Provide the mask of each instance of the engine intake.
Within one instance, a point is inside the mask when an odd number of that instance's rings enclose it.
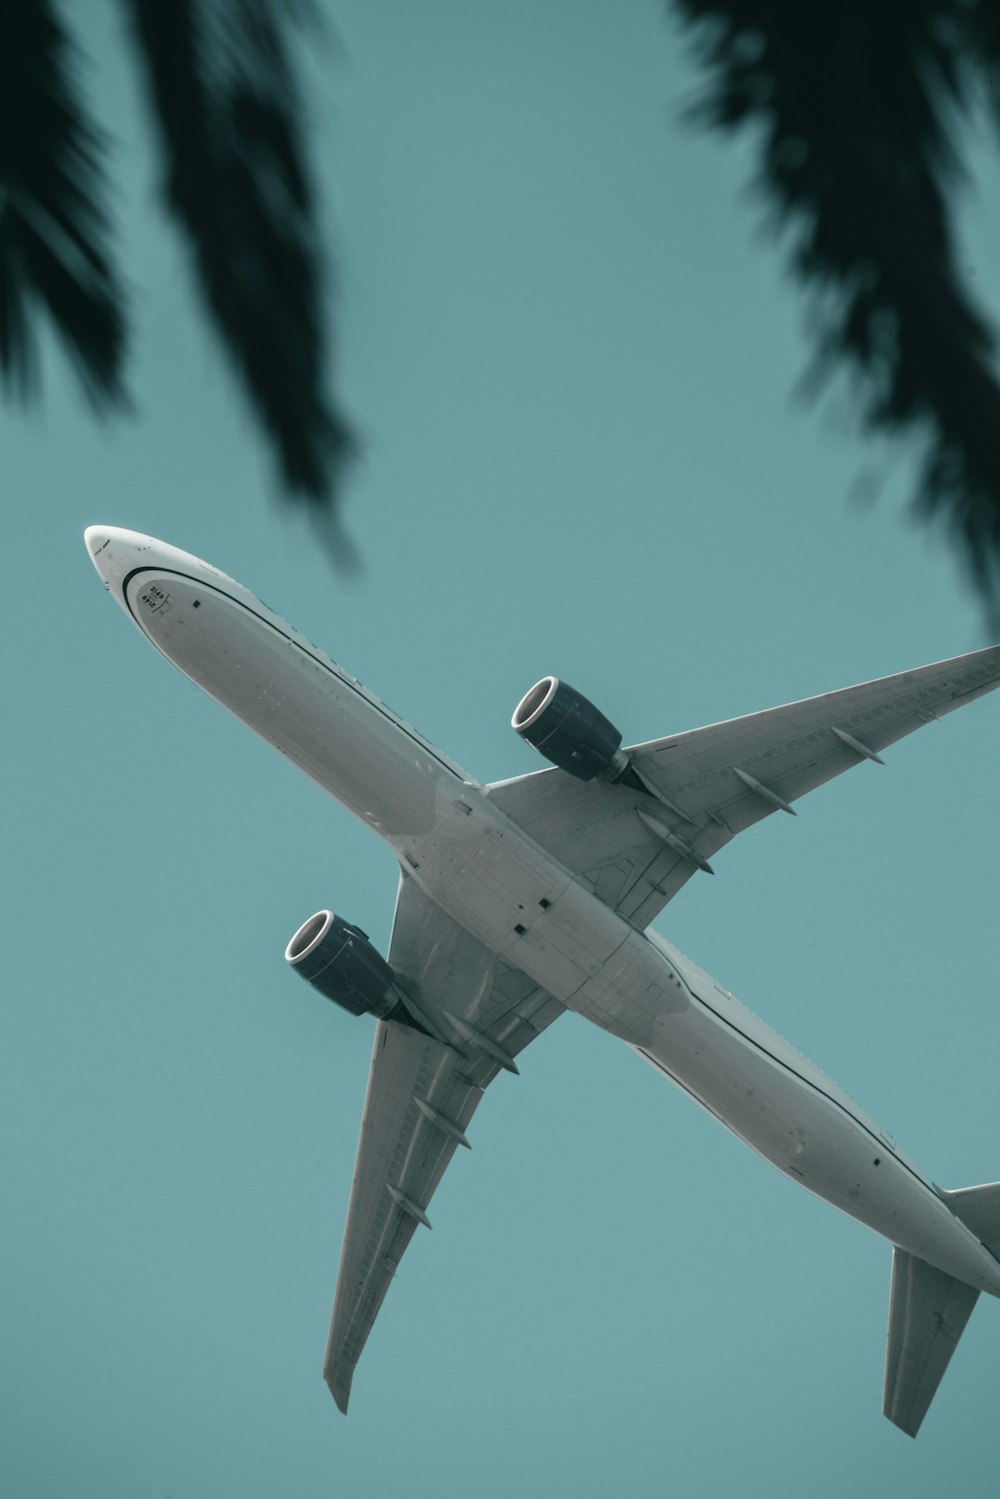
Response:
[[[614,780],[627,770],[628,761],[620,749],[622,735],[590,701],[564,681],[549,675],[534,685],[518,704],[511,721],[512,727],[547,759],[576,778],[586,781],[599,776]]]
[[[402,1009],[402,1002],[391,967],[372,945],[363,931],[328,910],[321,910],[299,927],[285,950],[285,960],[319,992],[354,1015],[370,1013],[381,1019],[397,1018],[409,1021]]]

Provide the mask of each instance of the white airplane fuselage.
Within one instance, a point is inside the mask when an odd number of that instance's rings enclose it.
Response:
[[[390,845],[407,874],[460,925],[566,1006],[625,1041],[779,1170],[906,1251],[979,1290],[1000,1297],[1000,1264],[896,1145],[823,1073],[654,931],[639,931],[608,907],[497,807],[485,790],[238,583],[190,555],[132,532],[93,527],[86,537],[96,566],[121,607],[171,662],[337,799]]]

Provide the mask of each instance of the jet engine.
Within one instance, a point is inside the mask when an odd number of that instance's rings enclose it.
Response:
[[[518,704],[511,721],[513,728],[546,758],[578,779],[587,781],[599,776],[612,780],[618,779],[628,768],[628,760],[620,748],[622,735],[590,701],[564,681],[549,675],[533,686]]]
[[[319,992],[354,1015],[370,1013],[381,1019],[396,1018],[412,1023],[402,1009],[402,997],[395,983],[393,970],[372,945],[363,931],[328,910],[320,910],[296,931],[285,951],[285,960]]]

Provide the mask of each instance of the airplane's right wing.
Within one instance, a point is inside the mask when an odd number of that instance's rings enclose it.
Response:
[[[543,770],[487,788],[498,807],[593,889],[597,896],[637,927],[647,926],[690,877],[739,832],[779,810],[792,811],[791,803],[844,771],[872,759],[898,739],[1000,685],[1000,647],[992,647],[932,665],[632,747],[625,753],[649,789],[626,782],[582,781],[560,769]]]
[[[512,1059],[563,1011],[563,1006],[457,925],[404,874],[401,881],[389,954],[390,964],[401,989],[440,1034],[441,1039],[394,1020],[378,1022],[324,1372],[337,1406],[346,1412],[354,1370],[392,1278],[418,1224],[429,1226],[426,1207],[458,1145],[469,1145],[464,1133],[488,1083],[503,1069],[517,1072]]]

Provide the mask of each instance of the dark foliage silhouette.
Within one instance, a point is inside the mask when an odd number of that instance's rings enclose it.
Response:
[[[841,360],[854,368],[867,427],[889,433],[916,431],[925,442],[917,499],[921,510],[942,515],[960,539],[978,586],[994,596],[1000,545],[1000,388],[993,362],[994,335],[958,271],[953,222],[953,191],[962,179],[960,156],[962,116],[978,93],[1000,117],[1000,5],[991,0],[757,0],[675,0],[708,78],[691,117],[720,131],[752,130],[759,145],[759,186],[787,237],[791,273],[815,294],[819,341],[811,388]]]
[[[814,297],[818,344],[809,389],[842,364],[855,371],[864,422],[874,431],[917,434],[924,442],[918,497],[922,510],[943,516],[961,541],[978,585],[996,599],[1000,554],[1000,399],[992,330],[961,277],[955,249],[953,198],[961,177],[962,115],[978,94],[1000,118],[1000,0],[672,0],[705,71],[705,86],[691,116],[718,131],[753,131],[760,159],[758,183],[787,246],[790,272]],[[334,499],[352,439],[325,393],[323,278],[291,50],[291,28],[309,14],[306,0],[120,0],[144,75],[161,151],[165,203],[188,243],[203,303],[275,451],[283,478],[337,539]],[[36,319],[41,310],[52,319],[97,409],[125,404],[126,307],[105,211],[104,142],[78,87],[74,50],[51,0],[0,0],[0,377],[9,390],[28,399],[37,389]]]
[[[191,248],[195,278],[208,312],[273,448],[287,488],[316,503],[332,501],[351,442],[346,425],[330,406],[324,392],[325,356],[320,255],[287,32],[300,15],[290,0],[169,0],[120,0],[145,74],[164,165],[164,201]],[[115,267],[105,203],[104,143],[78,87],[75,49],[49,0],[6,0],[0,12],[4,44],[0,51],[0,372],[7,387],[23,397],[34,395],[37,383],[35,310],[44,308],[72,355],[89,396],[99,409],[123,403],[126,308]]]
[[[0,375],[23,399],[36,394],[38,377],[32,303],[44,306],[66,345],[91,400],[98,407],[121,403],[125,321],[122,290],[113,266],[104,211],[103,141],[88,119],[74,79],[72,50],[48,3],[16,5],[9,0],[0,13],[5,43],[0,48]]]

